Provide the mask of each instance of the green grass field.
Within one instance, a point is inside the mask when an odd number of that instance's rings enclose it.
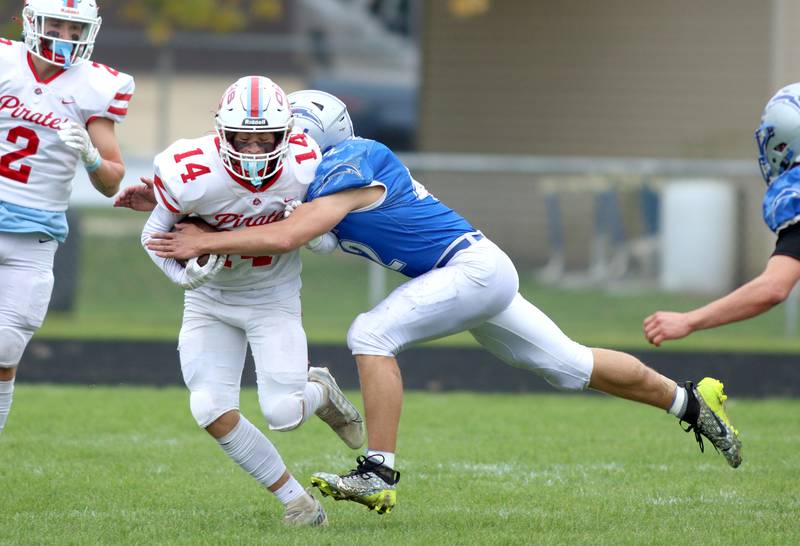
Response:
[[[148,259],[139,244],[139,232],[145,216],[124,209],[85,210],[80,279],[77,306],[73,313],[50,313],[38,337],[157,339],[168,340],[177,338],[182,308],[182,291],[171,283]],[[709,299],[658,293],[615,295],[596,290],[568,291],[537,285],[531,272],[520,271],[522,293],[555,320],[566,333],[584,344],[611,347],[643,348],[648,346],[642,334],[642,320],[656,309],[686,310],[704,303]],[[368,309],[367,292],[367,261],[338,252],[330,256],[317,256],[304,251],[303,296],[304,322],[310,342],[343,343],[349,325],[358,313]],[[699,350],[800,351],[798,336],[785,337],[783,308],[779,307],[760,317],[740,324],[695,334],[688,338],[668,345],[669,349]],[[441,344],[467,345],[474,343],[467,333],[437,342]],[[391,273],[390,288],[405,279]]]
[[[0,505],[2,509],[0,544],[502,544],[571,544],[800,544],[800,490],[797,474],[800,400],[734,400],[729,407],[744,440],[744,464],[735,471],[708,444],[703,455],[690,435],[682,432],[672,417],[648,407],[599,396],[549,395],[407,394],[397,462],[402,474],[395,512],[381,517],[359,505],[323,499],[331,523],[326,529],[286,529],[279,525],[283,507],[226,457],[213,441],[192,422],[184,389],[55,387],[20,384],[8,425],[0,440]],[[294,433],[268,433],[297,477],[306,483],[312,471],[350,469],[353,456],[322,423],[314,419]],[[262,429],[254,391],[245,390],[241,409]]]

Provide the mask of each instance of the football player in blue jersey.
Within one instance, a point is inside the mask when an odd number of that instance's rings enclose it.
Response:
[[[776,246],[763,272],[755,278],[729,294],[702,307],[684,313],[659,311],[644,320],[644,333],[649,342],[656,346],[665,341],[683,338],[695,331],[715,327],[750,318],[765,312],[786,299],[800,278],[800,169],[794,169],[800,162],[800,83],[794,83],[781,89],[769,100],[762,114],[760,125],[755,133],[762,175],[767,185],[762,208],[765,223],[777,236]]]
[[[343,251],[364,257],[412,278],[372,309],[358,316],[349,330],[347,342],[356,359],[366,413],[368,449],[352,472],[344,474],[316,473],[311,482],[327,495],[360,503],[383,514],[390,511],[396,503],[397,470],[395,448],[402,403],[402,380],[395,356],[411,344],[467,330],[487,349],[508,364],[537,372],[556,388],[576,391],[590,388],[667,410],[689,426],[702,446],[701,434],[710,440],[733,468],[741,464],[741,442],[722,405],[726,397],[721,383],[711,378],[680,384],[650,369],[630,354],[583,346],[568,338],[548,317],[518,293],[518,274],[509,256],[470,223],[430,194],[387,147],[375,141],[355,137],[345,106],[337,98],[319,91],[301,91],[290,95],[296,124],[308,132],[325,152],[305,201],[285,221],[235,232],[194,233],[189,226],[153,237],[149,246],[163,257],[183,258],[209,253],[268,254],[286,252],[308,243],[328,250],[332,239]]]

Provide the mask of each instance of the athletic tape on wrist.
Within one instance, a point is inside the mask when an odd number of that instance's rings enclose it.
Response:
[[[98,154],[97,158],[93,163],[89,164],[85,164],[85,168],[88,173],[92,173],[96,171],[101,165],[103,160],[102,161],[102,157]]]

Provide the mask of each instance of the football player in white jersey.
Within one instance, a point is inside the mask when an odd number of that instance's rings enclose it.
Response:
[[[319,502],[309,495],[289,473],[278,452],[266,436],[239,412],[240,383],[248,342],[255,360],[260,408],[272,431],[292,431],[316,412],[352,449],[362,446],[364,439],[362,420],[356,408],[346,400],[326,368],[308,368],[307,340],[301,322],[300,287],[301,260],[297,251],[279,255],[212,256],[190,260],[185,266],[173,259],[163,259],[148,251],[152,259],[173,281],[186,288],[183,322],[179,338],[179,351],[183,378],[190,392],[190,409],[197,423],[216,439],[226,454],[286,505],[285,523],[295,525],[323,525],[327,518]],[[178,140],[154,159],[154,181],[157,204],[143,230],[141,243],[146,244],[152,233],[171,230],[176,223],[190,214],[218,230],[235,230],[282,220],[286,203],[304,197],[322,156],[315,141],[301,132],[292,132],[292,119],[288,100],[282,89],[268,78],[248,75],[232,84],[222,96],[216,116],[216,133],[199,138]]]
[[[225,251],[288,251],[331,230],[339,239],[341,248],[412,277],[372,309],[356,318],[348,333],[348,344],[357,362],[367,420],[368,448],[353,471],[343,475],[315,473],[311,482],[332,497],[361,503],[383,514],[391,510],[396,503],[396,482],[395,449],[402,402],[402,380],[395,356],[410,344],[467,330],[488,350],[506,363],[536,372],[557,388],[576,391],[589,388],[664,409],[688,424],[702,448],[702,435],[709,439],[733,468],[741,464],[741,442],[725,411],[723,385],[711,377],[681,385],[649,368],[630,354],[605,349],[586,347],[570,339],[543,313],[518,293],[518,274],[509,257],[458,214],[429,194],[385,146],[367,139],[352,138],[352,126],[341,101],[318,91],[300,91],[289,96],[297,116],[296,122],[318,141],[325,154],[306,200],[285,222],[237,232],[193,235],[163,233],[156,237],[151,247],[176,258],[176,254],[196,255],[199,246]]]
[[[131,76],[90,60],[101,21],[95,0],[27,0],[22,11],[23,42],[0,38],[0,432],[4,428],[11,405],[16,370],[28,341],[42,324],[49,302],[53,284],[52,265],[58,243],[66,240],[68,229],[65,215],[76,169],[82,164],[96,189],[109,198],[116,193],[124,173],[124,165],[113,127],[125,118],[135,85]]]

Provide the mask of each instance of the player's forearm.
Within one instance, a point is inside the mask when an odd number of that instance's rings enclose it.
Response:
[[[180,219],[179,215],[172,214],[161,207],[156,207],[151,214],[144,226],[141,236],[141,242],[144,249],[155,265],[174,283],[180,284],[184,267],[174,259],[170,258],[162,258],[157,256],[155,252],[148,249],[146,245],[152,234],[161,231],[166,232],[170,231],[176,222]]]
[[[785,299],[783,291],[763,279],[758,277],[729,294],[704,306],[688,313],[690,325],[693,331],[711,328],[747,319],[762,314]]]
[[[242,230],[208,233],[203,234],[198,245],[202,253],[217,254],[260,255],[272,255],[286,253],[299,248],[314,236],[305,237],[300,234],[293,234],[291,230],[279,229],[279,225],[269,225],[247,228]]]
[[[104,159],[96,170],[88,174],[90,179],[95,188],[102,194],[107,197],[112,197],[119,191],[119,187],[125,173],[125,168],[123,164],[113,161]]]

